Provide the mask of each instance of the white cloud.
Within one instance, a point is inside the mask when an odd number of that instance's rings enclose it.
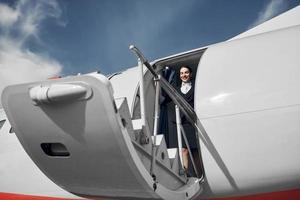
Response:
[[[2,3],[0,3],[0,26],[3,27],[8,27],[15,23],[17,20],[19,16],[19,15],[18,11],[17,11]]]
[[[286,7],[285,1],[283,0],[271,0],[269,4],[265,7],[263,11],[260,12],[257,19],[251,24],[250,28],[254,27],[270,19],[275,16]]]
[[[0,87],[0,91],[2,91],[6,85],[21,83],[40,80],[46,79],[59,73],[60,73],[61,68],[60,64],[56,61],[50,58],[36,54],[28,50],[21,49],[17,48],[14,48],[14,42],[10,41],[5,41],[1,40],[0,43]]]
[[[0,94],[7,85],[15,84],[40,80],[44,80],[52,76],[58,75],[61,71],[62,67],[58,61],[44,54],[36,53],[30,50],[25,46],[25,42],[32,38],[40,40],[39,35],[40,26],[43,20],[49,17],[59,18],[61,11],[56,1],[44,1],[42,0],[35,2],[25,0],[21,0],[17,3],[15,8],[12,8],[4,4],[0,4],[0,30],[3,30],[0,33]]]
[[[20,31],[23,31],[23,33],[25,37],[30,35],[33,36],[38,37],[39,26],[40,26],[43,20],[49,17],[55,18],[59,18],[62,12],[59,6],[56,1],[40,0],[36,2],[32,2],[27,0],[21,0],[17,8],[21,14],[22,18],[21,20]]]

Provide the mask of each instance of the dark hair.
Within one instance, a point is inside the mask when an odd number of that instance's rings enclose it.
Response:
[[[192,69],[188,66],[186,65],[184,65],[180,67],[179,72],[181,69],[182,68],[187,68],[188,69],[190,73],[192,73]]]

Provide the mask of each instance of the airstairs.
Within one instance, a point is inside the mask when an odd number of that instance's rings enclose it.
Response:
[[[202,191],[202,177],[187,177],[182,167],[180,156],[180,148],[168,149],[163,135],[150,132],[149,124],[143,118],[132,120],[126,98],[114,98],[112,86],[107,78],[100,74],[88,74],[80,76],[12,86],[7,87],[2,96],[2,102],[8,118],[17,136],[27,153],[44,174],[48,176],[51,180],[64,189],[72,193],[83,197],[92,198],[141,199],[191,199],[197,197]]]

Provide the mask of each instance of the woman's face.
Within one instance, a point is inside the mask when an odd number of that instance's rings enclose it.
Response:
[[[188,68],[184,67],[183,66],[180,70],[180,79],[184,82],[189,82],[191,78],[191,74]]]

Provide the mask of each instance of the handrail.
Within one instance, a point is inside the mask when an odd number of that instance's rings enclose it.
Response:
[[[158,131],[158,127],[159,113],[160,109],[159,104],[160,88],[160,84],[159,79],[156,79],[154,80],[156,84],[155,93],[155,103],[154,124],[153,135],[156,136]]]
[[[140,98],[141,110],[141,115],[143,126],[147,125],[146,124],[145,110],[144,93],[144,84],[143,65],[145,65],[149,70],[149,66],[152,69],[151,65],[148,62],[143,55],[137,48],[132,45],[130,45],[129,49],[133,51],[136,55],[138,58],[138,64],[140,71],[140,94],[141,100]],[[154,181],[156,181],[156,177],[154,173],[154,170],[156,162],[156,133],[153,138],[154,140],[152,144],[152,150],[151,155],[152,157],[150,169],[150,173],[152,176]],[[159,95],[158,97],[156,93],[157,98],[157,102],[156,102],[158,105]],[[153,130],[155,134],[157,128]],[[157,78],[157,83],[160,83],[159,82]],[[158,78],[158,76],[154,76],[156,77]],[[154,71],[153,71],[154,73],[156,72]],[[156,85],[159,86],[158,84]],[[157,92],[159,91],[158,89]]]
[[[141,61],[149,70],[152,74],[153,74],[154,78],[158,78],[158,75],[150,64],[138,48],[133,45],[130,45],[129,49],[132,50]]]
[[[144,89],[144,85],[143,72],[144,74],[143,69],[143,65],[140,59],[138,59],[138,63],[140,71],[140,99],[141,116],[142,122],[142,126],[145,126],[146,124],[145,107]]]
[[[153,140],[152,153],[152,160],[151,164],[150,173],[153,177],[154,174],[153,172],[156,170],[154,170],[156,162],[156,148],[157,150],[156,144],[158,128],[159,112],[160,108],[159,105],[160,87],[160,83],[158,79],[155,79],[156,86],[155,91],[155,116],[154,120],[153,137],[154,137]]]
[[[181,124],[180,113],[179,109],[177,105],[175,105],[176,121],[177,135],[178,149],[180,161],[182,168],[183,166],[183,157],[181,151],[182,153],[182,144],[181,129]]]

